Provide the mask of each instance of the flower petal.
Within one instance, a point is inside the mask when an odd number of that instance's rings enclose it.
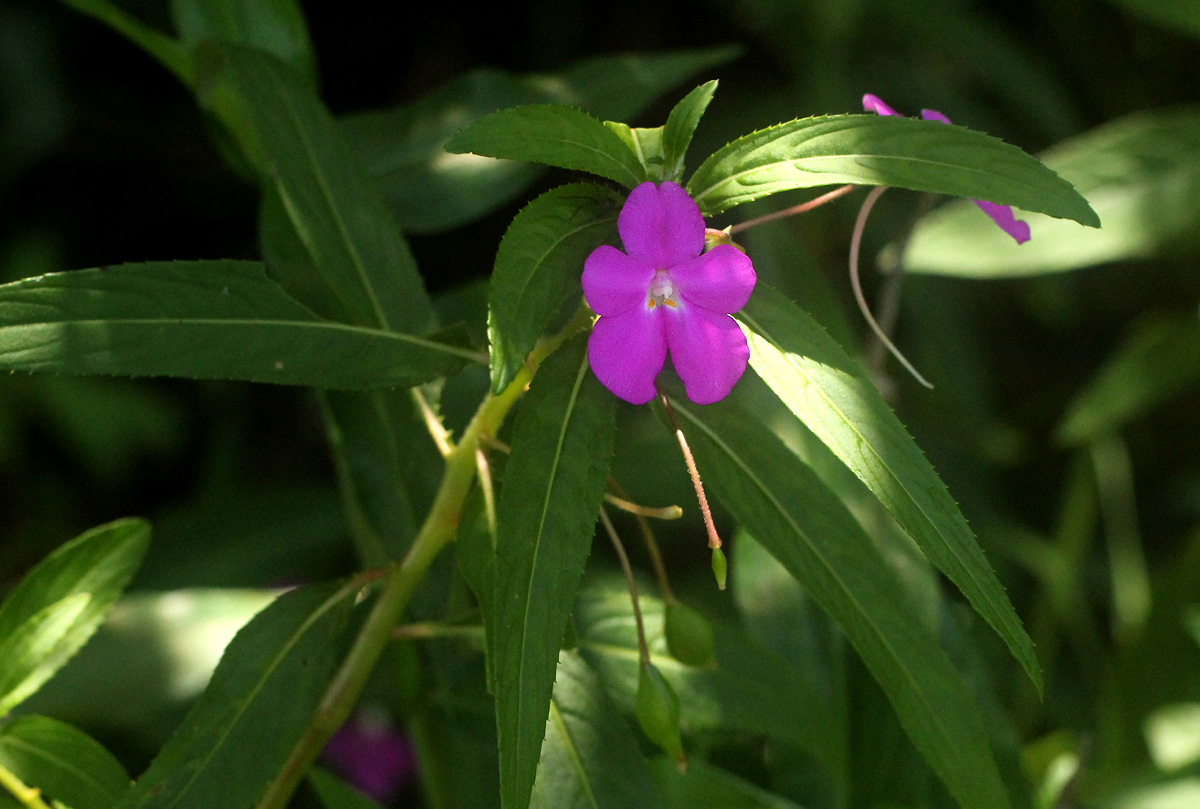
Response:
[[[1019,244],[1027,242],[1031,237],[1030,226],[1024,221],[1016,219],[1013,210],[1010,206],[1002,205],[982,200],[975,200],[976,204],[1003,230]]]
[[[874,112],[880,115],[889,116],[900,115],[896,111],[889,106],[878,97],[869,93],[863,95],[862,102],[865,111]]]
[[[700,306],[681,303],[679,307],[665,314],[667,341],[675,369],[683,381],[688,398],[696,404],[711,404],[726,397],[745,371],[750,351],[745,336],[732,317],[710,311]]]
[[[710,251],[684,264],[671,268],[668,273],[682,297],[692,303],[718,313],[730,314],[744,307],[752,292],[756,282],[756,275],[749,257],[735,247],[728,245],[719,245]]]
[[[604,316],[618,315],[636,306],[644,306],[648,295],[649,285],[655,274],[655,268],[637,261],[609,245],[600,245],[585,260],[582,282],[585,298],[595,313]]]
[[[921,118],[924,120],[933,120],[948,124],[952,123],[949,118],[940,112],[935,110],[926,109],[922,109],[921,114]]]
[[[619,215],[618,228],[623,243],[629,256],[656,269],[665,269],[699,256],[704,246],[704,222],[697,205],[682,187],[669,181],[656,186],[652,181],[641,184],[631,192]]]
[[[603,385],[616,396],[634,404],[645,404],[656,396],[655,381],[665,362],[667,345],[661,308],[651,310],[645,307],[637,307],[615,316],[602,316],[596,321],[588,343],[588,357],[592,370]]]

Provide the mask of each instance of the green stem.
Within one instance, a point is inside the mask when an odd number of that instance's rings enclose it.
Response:
[[[52,809],[41,797],[40,790],[28,786],[7,768],[0,766],[0,785],[15,797],[21,804],[29,809]]]
[[[461,439],[446,455],[442,480],[428,516],[402,561],[389,565],[381,591],[340,668],[334,676],[304,735],[299,739],[279,773],[258,803],[256,809],[283,809],[307,771],[334,732],[346,721],[377,661],[391,640],[392,634],[416,588],[439,553],[455,538],[462,510],[475,477],[477,449],[482,438],[494,436],[510,409],[525,391],[541,361],[589,321],[585,309],[558,334],[539,343],[511,383],[500,394],[486,396]]]

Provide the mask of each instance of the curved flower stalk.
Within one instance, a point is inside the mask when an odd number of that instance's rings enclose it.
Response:
[[[1020,245],[1030,240],[1030,228],[1027,222],[1016,219],[1011,206],[1001,205],[983,200],[973,200],[998,226]],[[862,101],[864,110],[886,116],[900,116],[897,112],[878,97],[869,93],[864,95]],[[927,109],[922,109],[920,118],[950,124],[950,119],[939,111]]]
[[[749,352],[745,337],[731,315],[746,304],[757,280],[750,258],[733,245],[718,245],[705,253],[705,225],[697,205],[680,185],[669,181],[642,183],[631,192],[618,217],[618,230],[626,252],[607,245],[597,247],[586,260],[582,280],[586,301],[599,316],[588,342],[588,359],[597,378],[615,395],[634,404],[645,404],[656,396],[655,381],[669,353],[691,402],[708,405],[727,396],[746,368]]]

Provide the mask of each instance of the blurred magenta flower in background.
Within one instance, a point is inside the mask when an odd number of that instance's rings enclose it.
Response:
[[[745,370],[749,355],[746,339],[730,314],[744,307],[757,280],[750,258],[733,245],[719,245],[705,253],[705,225],[697,205],[680,185],[667,181],[659,185],[646,181],[631,192],[618,218],[618,230],[626,252],[603,244],[586,259],[582,280],[586,301],[599,316],[588,343],[588,358],[596,377],[615,395],[634,404],[644,404],[656,396],[655,382],[669,352],[691,402],[710,404],[726,397]]]
[[[973,201],[1003,230],[1019,244],[1023,244],[1030,239],[1030,229],[1028,223],[1016,219],[1011,207],[982,200]],[[897,112],[876,96],[868,93],[864,94],[862,102],[864,109],[885,116],[900,116]],[[936,110],[923,109],[920,116],[925,120],[935,120],[947,124],[951,123],[948,117]]]
[[[328,742],[322,757],[325,765],[376,801],[385,804],[392,800],[405,785],[413,780],[416,773],[416,759],[410,744],[404,735],[394,728],[382,712],[366,708],[354,714]]]

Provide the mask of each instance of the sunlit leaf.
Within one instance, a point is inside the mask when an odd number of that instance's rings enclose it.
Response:
[[[17,776],[23,783],[38,790],[57,804],[77,809],[110,809],[129,787],[131,782],[123,767],[109,751],[85,733],[60,721],[46,717],[26,715],[0,725],[0,766]]]
[[[292,299],[266,275],[262,265],[254,262],[214,261],[134,264],[40,276],[0,287],[0,367],[12,370],[140,376],[155,375],[307,385],[324,388],[356,388],[409,387],[460,368],[473,354],[462,335],[444,340],[323,320]]]
[[[22,579],[0,606],[0,717],[34,692],[77,652],[96,630],[110,606],[122,592],[143,558],[149,542],[149,526],[141,520],[125,519],[94,528],[55,550]]]
[[[982,133],[944,123],[874,115],[839,115],[801,119],[765,129],[740,138],[712,154],[690,179],[687,187],[705,216],[717,214],[734,206],[790,189],[846,183],[893,186],[994,202],[1075,220],[1096,228],[1100,221],[1072,186],[1022,150]]]
[[[498,111],[477,121],[450,138],[445,147],[446,151],[455,154],[472,153],[477,155],[538,163],[591,173],[631,188],[647,179],[637,157],[627,144],[596,118],[572,107],[552,105],[532,105]]]
[[[556,664],[577,587],[586,561],[612,455],[616,420],[616,399],[602,387],[588,369],[584,340],[576,339],[543,362],[518,413],[513,431],[512,448],[497,509],[498,527],[494,587],[495,631],[489,645],[493,660],[500,761],[502,805],[509,809],[523,809],[528,803],[544,737]]]
[[[1200,255],[1200,215],[1194,201],[1200,196],[1200,110],[1190,107],[1161,112],[1142,112],[1119,119],[1053,148],[1042,156],[1045,164],[1074,185],[1100,217],[1104,226],[1098,230],[1038,214],[1022,215],[1030,223],[1031,241],[1019,246],[1000,231],[973,205],[954,202],[923,218],[908,243],[903,257],[906,271],[976,278],[1015,277],[1063,271],[1120,261],[1164,255]]]
[[[932,563],[955,583],[982,616],[999,633],[1040,692],[1043,683],[1032,644],[999,581],[954,500],[926,458],[860,368],[810,317],[780,294],[760,283],[746,309],[739,316],[746,327],[751,352],[750,365],[794,413],[860,478],[916,542]]]
[[[717,88],[717,81],[713,80],[693,90],[673,108],[669,115],[662,135],[664,156],[666,163],[663,173],[665,179],[681,182],[686,154],[693,135]]]
[[[489,291],[489,334],[492,345],[492,391],[498,393],[510,382],[541,335],[566,311],[575,311],[581,300],[580,278],[585,259],[598,244],[617,244],[616,220],[623,198],[612,190],[590,183],[573,183],[548,191],[525,207],[512,222],[498,250]]]
[[[980,713],[963,682],[931,632],[924,627],[894,574],[857,522],[820,480],[768,430],[745,413],[724,402],[703,408],[675,406],[709,487],[736,518],[775,556],[839,625],[887,695],[910,740],[963,806],[1004,809],[1010,805],[995,763]]]
[[[277,596],[275,592],[262,590],[197,588],[155,592],[140,592],[125,596],[114,605],[105,622],[90,641],[66,666],[21,708],[58,717],[83,727],[101,726],[119,716],[122,728],[158,746],[167,738],[185,707],[202,693],[223,652],[235,633]],[[129,699],[131,692],[138,695],[136,702]]]
[[[343,591],[338,584],[305,587],[284,594],[245,626],[228,646],[204,694],[120,804],[119,809],[161,807],[207,809],[216,806],[252,806],[281,768],[293,745],[307,727],[340,658],[341,637],[353,603],[352,593]]]

